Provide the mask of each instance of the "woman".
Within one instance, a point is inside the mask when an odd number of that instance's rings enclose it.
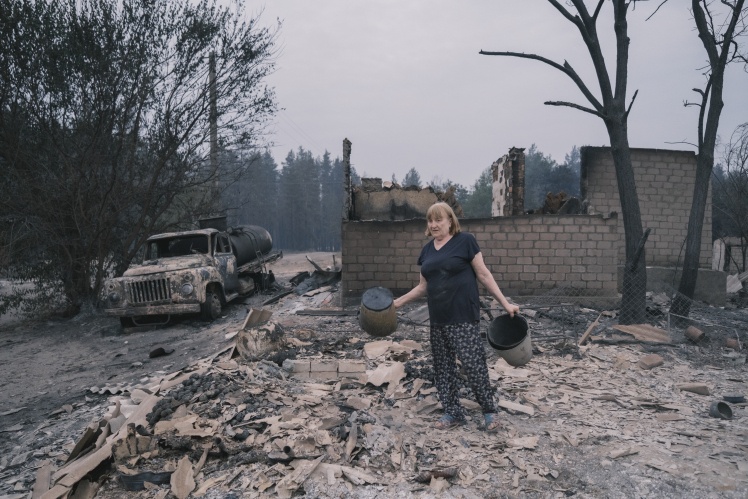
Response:
[[[485,264],[475,237],[471,234],[462,232],[453,210],[448,204],[440,202],[431,206],[427,212],[427,222],[426,235],[434,238],[422,248],[418,263],[421,267],[420,280],[417,286],[406,294],[393,301],[396,309],[418,298],[427,297],[430,319],[430,339],[435,371],[435,382],[439,399],[444,409],[444,416],[434,425],[438,429],[447,429],[465,423],[465,414],[459,400],[458,370],[455,359],[459,358],[475,396],[483,411],[485,423],[484,430],[495,432],[500,426],[489,380],[484,350],[479,328],[480,310],[478,287],[479,281],[512,317],[519,312],[519,307],[508,302]]]

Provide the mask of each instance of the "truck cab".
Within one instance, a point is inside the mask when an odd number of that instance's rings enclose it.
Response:
[[[255,282],[260,282],[265,265],[282,257],[282,253],[270,251],[272,244],[269,234],[264,229],[254,226],[248,226],[222,231],[212,228],[154,235],[147,239],[142,263],[131,265],[122,277],[107,280],[104,285],[101,300],[104,311],[107,315],[119,317],[124,327],[135,324],[149,316],[169,316],[177,314],[200,313],[205,320],[213,320],[220,316],[224,304],[241,295],[249,295],[255,288]],[[250,245],[250,251],[239,252],[232,239],[247,246],[246,240],[257,239],[258,233],[265,244],[260,248]]]

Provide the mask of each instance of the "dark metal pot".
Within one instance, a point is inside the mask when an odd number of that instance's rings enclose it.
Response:
[[[362,297],[359,313],[359,323],[362,329],[372,336],[381,337],[387,336],[394,332],[397,328],[397,318],[394,303],[393,295],[388,289],[381,287],[374,287],[365,291]]]

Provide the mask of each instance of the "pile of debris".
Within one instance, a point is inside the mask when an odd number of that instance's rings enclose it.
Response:
[[[573,350],[560,350],[558,343],[542,340],[562,328],[550,318],[559,308],[524,308],[535,341],[533,359],[523,367],[511,367],[487,346],[490,379],[497,388],[504,426],[497,435],[481,431],[482,416],[466,384],[459,393],[468,412],[468,425],[446,431],[432,429],[441,412],[434,385],[427,327],[414,320],[423,310],[414,309],[395,334],[385,339],[367,338],[347,311],[326,308],[303,324],[292,320],[300,311],[298,297],[291,295],[270,310],[253,310],[226,336],[233,341],[228,347],[179,371],[154,373],[136,385],[91,387],[91,399],[59,412],[49,420],[19,436],[19,448],[0,462],[7,497],[28,497],[29,472],[34,474],[33,498],[154,497],[290,497],[303,493],[310,497],[383,497],[449,494],[466,497],[536,494],[546,497],[604,497],[626,490],[636,496],[743,496],[748,490],[748,429],[746,418],[744,353],[742,364],[700,365],[684,359],[684,352],[700,348],[694,341],[674,341],[672,334],[655,326],[606,326],[616,313],[576,307],[575,317],[590,317],[578,322]],[[112,394],[104,402],[99,394]]]
[[[578,198],[574,196],[569,196],[563,191],[556,193],[548,192],[543,205],[541,208],[527,211],[527,214],[564,214],[568,215],[575,214],[583,214],[587,213],[587,201],[582,201]]]
[[[277,285],[275,291],[279,291],[271,298],[263,302],[263,305],[269,305],[292,293],[297,295],[310,297],[324,293],[333,293],[337,291],[337,285],[340,281],[342,277],[342,268],[338,266],[333,255],[333,266],[329,266],[324,269],[319,265],[307,256],[306,260],[316,269],[312,272],[306,271],[299,272],[289,280],[289,288],[285,288],[281,286]]]
[[[246,363],[246,358],[256,358],[261,348],[248,348],[242,338],[268,337],[267,329],[275,329],[270,321],[253,324],[249,317],[268,318],[263,312],[252,311],[232,348],[216,354],[183,371],[148,380],[140,387],[131,386],[111,399],[106,415],[90,424],[58,470],[50,462],[38,468],[35,489],[44,498],[64,497],[74,492],[75,497],[94,497],[99,489],[109,497],[122,489],[130,491],[152,489],[162,498],[170,492],[177,497],[200,496],[215,488],[222,495],[233,489],[260,496],[270,488],[280,497],[291,497],[302,485],[308,493],[338,487],[342,493],[356,486],[391,484],[409,480],[438,491],[449,486],[446,478],[457,478],[457,461],[445,467],[441,443],[428,442],[423,431],[430,424],[416,416],[432,414],[439,406],[429,382],[421,378],[406,380],[405,362],[424,349],[418,342],[405,340],[401,342],[386,340],[364,344],[363,359],[323,358],[318,354],[284,362],[284,369],[266,360]],[[289,337],[286,345],[303,350],[312,343]],[[95,471],[106,467],[110,463],[111,480],[97,480]],[[419,440],[403,439],[403,430]],[[501,446],[497,441],[488,448],[498,450]],[[356,345],[361,341],[354,337],[349,342]],[[108,391],[97,386],[93,392]],[[478,446],[480,437],[471,437]]]

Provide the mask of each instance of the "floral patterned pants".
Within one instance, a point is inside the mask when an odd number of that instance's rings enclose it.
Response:
[[[447,325],[432,325],[430,329],[430,337],[435,373],[435,382],[439,399],[443,406],[444,413],[462,421],[465,417],[464,410],[459,400],[459,390],[457,358],[468,378],[468,383],[484,413],[491,413],[496,412],[492,389],[489,380],[485,353],[480,334],[478,322]]]

